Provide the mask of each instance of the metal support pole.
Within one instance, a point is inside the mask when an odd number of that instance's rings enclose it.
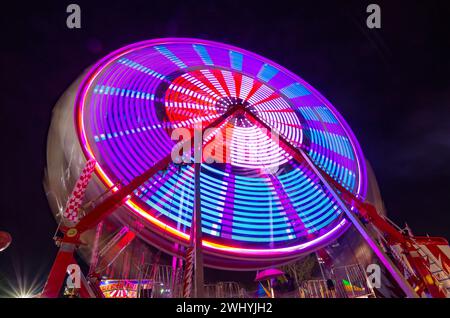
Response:
[[[322,277],[325,282],[327,279],[325,275],[325,272],[324,272],[322,264],[320,260],[321,259],[318,254],[317,252],[315,253],[317,261],[318,262]]]
[[[343,210],[348,218],[372,249],[389,272],[405,293],[408,298],[419,298],[417,294],[389,257],[386,254],[375,240],[374,240],[369,232],[354,212],[350,210],[327,180],[310,159],[301,149],[295,147],[290,143],[284,139],[283,135],[279,135],[280,146],[281,146],[299,162],[305,162],[309,167],[319,178],[328,190],[337,203]],[[245,109],[250,118],[257,122],[271,134],[274,133],[267,124],[249,110]]]
[[[83,273],[80,273],[81,286],[80,291],[80,297],[83,298],[96,298],[96,295]]]
[[[76,247],[75,244],[62,242],[57,255],[49,276],[42,292],[41,297],[46,298],[55,298],[59,297],[60,291],[67,273],[67,269],[69,265],[74,263],[74,258],[73,254]]]
[[[177,254],[179,250],[179,244],[175,242],[174,247],[176,253],[172,258],[172,272],[170,286],[172,297],[176,297],[174,296],[174,292],[176,285],[177,281],[178,263],[178,258]]]
[[[99,242],[101,235],[101,234],[103,227],[104,221],[102,221],[97,224],[96,231],[96,233],[94,243],[92,250],[90,265],[88,276],[89,276],[95,273],[99,258]]]
[[[204,295],[204,276],[202,246],[202,235],[201,212],[201,200],[200,181],[201,171],[202,149],[202,129],[195,129],[194,144],[195,149],[194,156],[195,163],[194,164],[194,190],[195,195],[194,200],[193,236],[195,275],[194,273],[195,283],[195,291],[194,298],[202,298]]]

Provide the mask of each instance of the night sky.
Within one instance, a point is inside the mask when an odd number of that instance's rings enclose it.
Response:
[[[12,233],[13,243],[0,257],[0,274],[10,281],[16,281],[16,274],[40,281],[45,279],[57,250],[52,240],[56,225],[48,205],[42,184],[45,165],[46,141],[52,109],[59,97],[84,69],[111,51],[132,42],[161,37],[194,37],[228,43],[260,54],[284,66],[302,77],[331,101],[351,126],[376,174],[389,217],[402,226],[406,220],[416,235],[428,234],[450,238],[450,68],[450,6],[447,1],[324,1],[244,1],[87,1],[74,0],[18,4],[16,8],[4,6],[1,11],[1,83],[0,126],[1,131],[0,180],[0,229]],[[382,30],[371,30],[366,27],[366,6],[372,2],[380,4],[382,11]],[[74,2],[81,6],[82,29],[66,28],[66,6]]]

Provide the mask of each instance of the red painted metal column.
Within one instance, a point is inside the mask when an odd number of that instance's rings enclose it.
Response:
[[[58,297],[64,281],[64,279],[67,273],[67,269],[69,265],[74,263],[73,254],[76,246],[72,243],[66,243],[62,242],[57,255],[54,263],[51,269],[50,274],[44,287],[41,297],[48,298],[56,298]]]

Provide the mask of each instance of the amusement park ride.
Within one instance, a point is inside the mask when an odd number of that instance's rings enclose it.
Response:
[[[111,240],[99,263],[98,239],[103,222],[120,209],[133,213],[160,236],[147,234],[150,244],[173,255],[176,261],[184,259],[183,297],[204,297],[203,266],[227,269],[264,269],[295,261],[332,243],[353,225],[406,297],[449,297],[449,274],[448,243],[444,238],[418,237],[398,228],[366,200],[364,158],[348,126],[328,101],[303,80],[275,63],[250,52],[219,43],[194,39],[162,39],[133,44],[110,54],[90,69],[68,107],[76,137],[76,147],[81,147],[84,157],[83,170],[61,214],[60,236],[56,239],[59,250],[41,296],[46,297],[59,297],[71,264],[76,264],[75,254],[80,246],[86,245],[82,236],[89,231],[95,231],[91,267],[87,278],[81,273],[81,284],[76,292],[79,297],[105,297],[100,289],[101,275],[99,270],[114,260],[140,233],[125,227],[116,239]],[[191,162],[173,164],[171,133],[177,128],[186,128],[192,136],[201,137],[182,140],[181,146],[189,145]],[[229,152],[228,161],[210,168],[202,153],[212,142]],[[102,193],[87,213],[81,214],[83,198],[95,171],[95,183],[103,184]],[[246,138],[257,145],[258,150],[245,150],[238,139]],[[219,131],[229,136],[229,128],[234,129],[229,145],[217,137]],[[256,220],[270,209],[270,222]],[[153,258],[154,267],[158,262],[159,254]],[[203,121],[201,129],[196,124]]]

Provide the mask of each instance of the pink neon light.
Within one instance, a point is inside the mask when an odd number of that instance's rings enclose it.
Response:
[[[154,43],[165,44],[171,41],[166,39],[162,41],[158,40],[146,41],[123,48],[113,52],[103,59],[92,68],[82,86],[82,90],[78,94],[76,108],[76,125],[83,151],[84,151],[87,159],[96,158],[89,143],[84,126],[84,118],[83,113],[87,94],[96,78],[104,69],[121,57],[135,50],[146,47]],[[268,249],[257,249],[243,248],[236,246],[231,246],[220,244],[207,240],[203,240],[203,246],[210,249],[235,254],[260,255],[274,255],[298,252],[319,244],[324,241],[328,240],[334,236],[347,226],[348,222],[344,219],[335,227],[327,233],[308,242],[294,246],[284,248]],[[159,228],[185,241],[189,241],[189,235],[174,228],[150,215],[130,199],[125,202],[130,209]],[[105,185],[109,187],[113,186],[113,183],[98,162],[96,165],[96,173]],[[358,192],[365,192],[360,176],[358,183]],[[363,168],[359,160],[358,156],[356,156],[357,162],[361,176],[363,176]],[[186,41],[193,41],[201,43],[211,43],[207,41],[184,39]],[[354,139],[350,138],[352,145],[360,151],[359,145],[354,143]],[[310,90],[315,92],[315,89],[310,86],[305,82],[305,86]],[[341,121],[339,114],[335,112],[336,118]],[[327,100],[323,100],[325,104],[332,107]],[[290,74],[289,70],[280,68]],[[348,130],[349,136],[352,131]],[[115,188],[112,190],[116,191],[119,189]],[[251,55],[254,53],[247,52]],[[346,127],[342,122],[342,126]]]

